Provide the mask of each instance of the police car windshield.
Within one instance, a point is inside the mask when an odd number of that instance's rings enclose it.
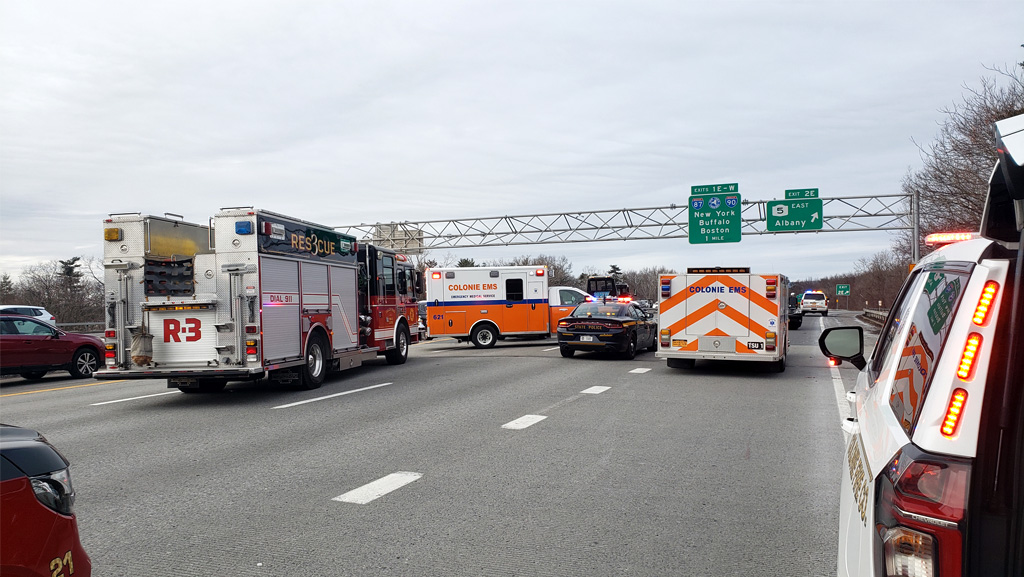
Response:
[[[579,305],[572,314],[573,317],[595,317],[600,316],[605,317],[628,316],[627,309],[628,305],[611,303],[588,303]]]

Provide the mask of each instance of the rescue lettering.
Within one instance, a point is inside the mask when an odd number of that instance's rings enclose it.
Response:
[[[164,319],[164,338],[163,342],[182,342],[181,338],[183,334],[185,342],[193,342],[201,340],[201,323],[200,319],[192,318],[187,318],[182,321],[175,319]]]
[[[309,236],[305,236],[295,233],[291,233],[291,247],[302,252],[307,252],[316,256],[330,256],[336,254],[336,244],[333,240],[318,238],[317,234],[313,233]]]

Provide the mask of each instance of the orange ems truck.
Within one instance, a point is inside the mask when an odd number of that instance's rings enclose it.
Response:
[[[692,368],[698,359],[767,362],[780,372],[785,370],[788,347],[788,307],[785,303],[789,290],[788,279],[780,274],[751,274],[749,268],[691,268],[683,275],[660,275],[660,342],[656,357],[665,358],[670,368]]]
[[[454,337],[460,341],[469,340],[478,348],[494,347],[496,340],[509,336],[524,337],[548,337],[556,331],[558,320],[569,315],[576,305],[586,301],[588,294],[576,288],[564,286],[549,287],[547,266],[507,266],[503,267],[475,267],[435,268],[426,270],[427,334],[431,337]]]

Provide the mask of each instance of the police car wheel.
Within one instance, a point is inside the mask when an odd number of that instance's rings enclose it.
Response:
[[[637,344],[635,334],[629,340],[626,347],[625,351],[623,353],[623,358],[630,360],[636,357]]]
[[[560,346],[560,352],[561,356],[566,358],[570,358],[574,356],[575,350],[571,348],[564,346]]]
[[[470,340],[476,348],[489,348],[494,346],[497,339],[496,331],[491,325],[479,325],[473,329]]]

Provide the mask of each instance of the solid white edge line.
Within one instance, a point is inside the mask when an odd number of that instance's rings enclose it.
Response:
[[[329,399],[355,393],[377,388],[392,385],[392,382],[384,383],[344,392],[334,394],[322,397],[314,398],[278,406],[272,407],[275,409],[288,408],[305,404]]]
[[[547,418],[547,416],[537,415],[526,415],[501,426],[501,428],[517,430],[520,429],[524,429],[537,423]]]
[[[560,347],[556,346],[551,348],[543,349],[542,352],[548,352],[552,351],[559,350]]]
[[[846,389],[840,372],[838,368],[833,366],[830,370],[832,382],[836,399],[838,412],[840,417],[840,423],[844,423],[851,415],[849,403],[846,399]],[[824,317],[819,317],[819,324],[822,332],[825,328]]]
[[[580,392],[582,394],[599,394],[611,389],[611,387],[605,386],[593,386]]]
[[[357,504],[367,504],[399,488],[415,481],[422,477],[422,473],[410,472],[396,472],[341,495],[332,499],[334,501],[345,502]]]
[[[181,391],[169,391],[166,392],[149,395],[135,397],[123,399],[115,400],[91,404],[90,406],[98,406],[129,401],[148,398],[159,396],[181,393]]]

